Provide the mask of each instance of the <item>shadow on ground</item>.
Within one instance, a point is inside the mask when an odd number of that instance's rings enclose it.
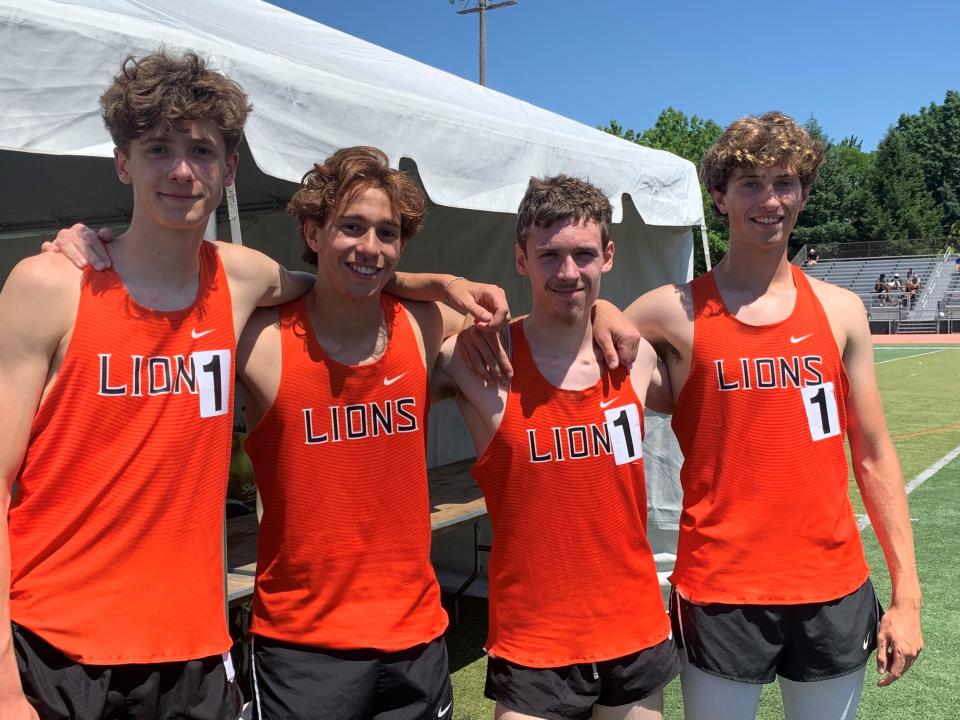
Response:
[[[450,624],[445,636],[448,650],[451,674],[485,656],[483,649],[487,631],[487,600],[483,598],[463,597],[460,602],[459,622],[454,622],[454,605],[452,596],[445,594],[443,598],[443,604],[450,617]]]

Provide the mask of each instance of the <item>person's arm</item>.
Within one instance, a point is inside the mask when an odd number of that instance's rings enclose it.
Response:
[[[250,303],[250,307],[269,307],[285,303],[302,296],[313,286],[316,277],[312,274],[298,271],[289,271],[267,255],[251,248],[220,241],[215,241],[226,273],[230,282],[233,303],[236,307],[242,303]]]
[[[912,664],[923,645],[920,623],[921,591],[915,562],[913,536],[903,478],[898,459],[886,426],[873,364],[873,348],[865,309],[856,297],[844,291],[842,296],[846,306],[842,315],[846,320],[843,362],[849,381],[849,394],[847,399],[848,433],[855,477],[866,509],[885,557],[892,584],[892,599],[881,623],[878,636],[877,667],[882,676],[878,684],[885,687],[900,678]]]
[[[462,314],[472,316],[478,327],[495,331],[510,321],[509,308],[504,291],[496,285],[475,282],[460,276],[446,274],[397,272],[385,288],[388,292],[408,300],[445,303]]]
[[[629,368],[636,359],[641,336],[632,322],[613,304],[608,301],[597,299],[592,309],[592,320],[594,340],[600,348],[609,369],[615,369],[621,364]]]
[[[216,241],[221,258],[231,282],[231,289],[237,294],[233,301],[249,302],[252,308],[278,305],[301,296],[311,288],[315,280],[313,274],[296,271],[289,271],[261,252],[239,245]],[[58,252],[68,259],[78,268],[82,269],[88,265],[97,270],[103,270],[111,266],[110,258],[103,245],[113,240],[113,231],[106,227],[95,232],[83,224],[76,224],[68,228],[61,229],[53,241],[41,244],[41,253]]]
[[[67,329],[71,311],[75,312],[75,302],[71,309],[71,293],[62,282],[64,271],[62,259],[53,256],[28,258],[14,268],[0,294],[0,438],[0,526],[0,716],[6,720],[37,719],[37,715],[24,698],[12,642],[9,600],[11,561],[7,518],[12,489],[26,450],[34,417],[38,408],[52,360]],[[68,272],[74,275],[79,288],[79,273],[68,267]]]

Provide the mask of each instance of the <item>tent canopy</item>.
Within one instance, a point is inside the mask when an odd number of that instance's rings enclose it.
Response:
[[[255,108],[245,130],[252,157],[265,175],[297,183],[312,160],[322,159],[341,147],[364,144],[383,148],[395,166],[403,157],[414,161],[431,201],[448,207],[514,213],[531,175],[566,173],[589,179],[613,198],[616,223],[622,218],[621,197],[628,194],[647,225],[698,226],[704,213],[693,165],[668,153],[641,147],[384,49],[258,0],[160,0],[152,4],[133,0],[84,0],[75,3],[46,0],[0,0],[0,148],[49,154],[111,157],[112,144],[100,121],[97,100],[127,54],[145,54],[163,45],[173,50],[189,48],[207,55],[214,66],[242,84]],[[28,223],[27,208],[20,208],[19,224]]]

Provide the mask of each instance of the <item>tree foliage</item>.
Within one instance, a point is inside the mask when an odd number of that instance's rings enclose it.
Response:
[[[960,236],[960,91],[949,90],[942,104],[932,103],[915,114],[902,114],[873,152],[863,152],[861,139],[852,134],[834,143],[813,114],[803,124],[811,135],[826,145],[825,159],[790,243],[794,251],[804,244],[821,246],[858,241],[896,240],[923,252],[939,248],[943,238]],[[677,154],[698,166],[704,153],[723,131],[718,123],[668,107],[662,111],[653,127],[640,131],[625,128],[615,119],[601,129],[626,140]],[[703,197],[712,259],[721,258],[729,244],[726,224],[714,216],[710,197],[704,190]],[[697,273],[705,267],[698,243],[695,257]]]
[[[601,129],[631,142],[673,153],[690,161],[698,168],[703,155],[722,133],[722,129],[715,121],[702,119],[694,115],[689,117],[681,111],[669,107],[660,113],[654,126],[640,133],[623,128],[615,119]],[[706,191],[702,189],[711,259],[715,262],[725,253],[729,245],[727,225],[712,214],[712,201]],[[695,243],[695,273],[699,274],[707,269],[698,237]]]

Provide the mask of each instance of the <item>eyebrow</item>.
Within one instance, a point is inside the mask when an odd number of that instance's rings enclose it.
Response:
[[[341,215],[338,220],[345,221],[354,221],[371,222],[371,220],[367,216],[353,214],[351,215]],[[400,228],[400,223],[391,218],[384,218],[377,220],[373,220],[371,223],[379,225],[388,225],[396,228]]]

